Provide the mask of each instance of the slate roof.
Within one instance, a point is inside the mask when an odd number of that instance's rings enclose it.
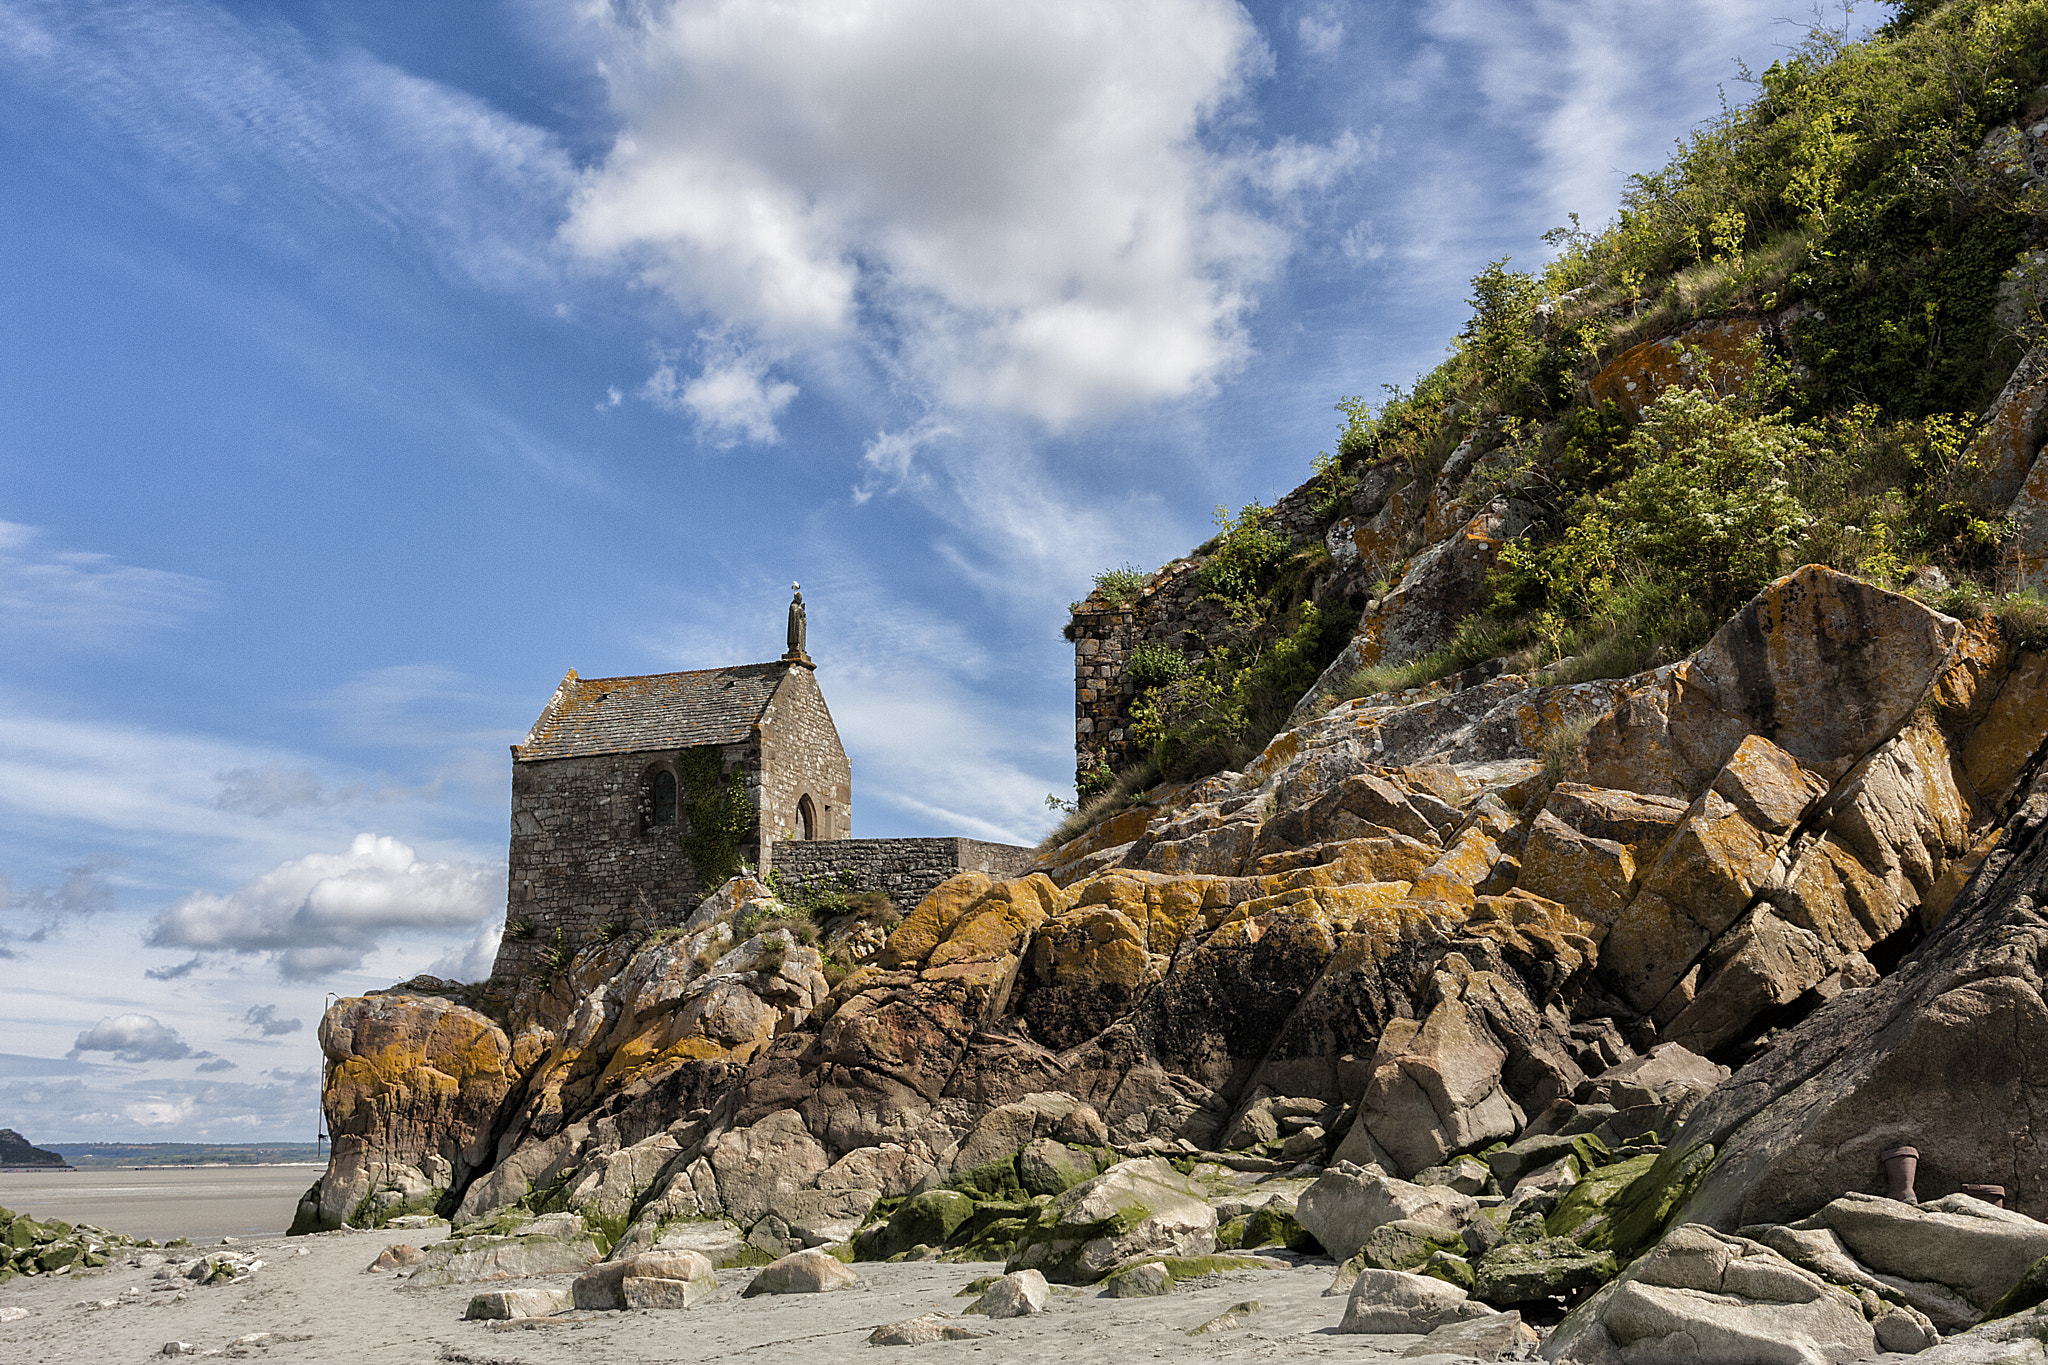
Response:
[[[524,761],[679,749],[701,745],[741,743],[747,740],[791,663],[775,662],[682,672],[614,678],[581,679],[572,669],[522,743],[513,747],[514,759]]]

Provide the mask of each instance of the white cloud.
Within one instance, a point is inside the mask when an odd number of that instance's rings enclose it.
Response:
[[[1304,143],[1290,137],[1283,137],[1271,148],[1249,159],[1247,178],[1276,198],[1290,198],[1311,190],[1324,190],[1342,173],[1356,165],[1367,153],[1367,145],[1353,131],[1345,130],[1328,144]]]
[[[471,939],[451,947],[425,969],[428,974],[467,983],[481,981],[488,977],[494,964],[503,929],[502,919],[483,924]]]
[[[1027,415],[1055,427],[1201,389],[1246,354],[1241,318],[1288,249],[1287,235],[1237,202],[1255,160],[1204,145],[1208,126],[1271,61],[1248,15],[1231,0],[1141,0],[1114,6],[1064,0],[963,7],[943,0],[879,0],[854,7],[682,0],[664,6],[589,4],[622,130],[605,161],[583,177],[562,235],[580,253],[626,263],[687,307],[776,346],[862,346],[937,402]]]
[[[1575,211],[1594,224],[1613,211],[1626,174],[1654,170],[1670,156],[1672,137],[1716,111],[1716,87],[1736,81],[1738,54],[1764,66],[1805,34],[1805,24],[1787,21],[1787,9],[1773,0],[1719,0],[1703,5],[1609,0],[1444,0],[1416,9],[1423,26],[1499,128],[1530,152],[1519,181],[1544,230]],[[1478,188],[1496,199],[1505,187],[1489,175]],[[1869,15],[1854,18],[1852,37],[1869,30]],[[1437,73],[1426,98],[1441,98],[1443,73]]]
[[[410,847],[395,839],[366,833],[358,835],[344,854],[311,854],[287,862],[224,895],[196,890],[156,916],[145,939],[149,945],[241,954],[266,954],[283,978],[303,980],[358,966],[389,934],[468,928],[502,910],[503,871],[468,862],[422,862]]]
[[[18,636],[32,636],[40,647],[105,647],[125,640],[139,632],[171,625],[212,604],[214,587],[204,579],[170,571],[125,565],[102,553],[45,548],[38,543],[45,537],[38,528],[0,520],[0,628]]]
[[[707,356],[699,374],[686,380],[677,374],[674,357],[664,356],[643,387],[642,397],[664,409],[691,413],[704,437],[714,445],[728,448],[743,440],[758,445],[774,444],[780,437],[774,420],[799,393],[796,384],[769,378],[769,360],[756,351],[709,339]]]
[[[1304,50],[1315,56],[1326,57],[1334,54],[1341,45],[1345,34],[1345,26],[1336,5],[1325,3],[1302,15],[1296,20],[1296,34]]]
[[[181,1040],[176,1030],[163,1024],[153,1016],[139,1013],[125,1013],[101,1019],[92,1027],[79,1033],[69,1056],[75,1057],[82,1053],[96,1051],[112,1053],[116,1060],[131,1063],[182,1059],[194,1055],[193,1050]]]
[[[866,503],[878,490],[894,491],[920,481],[916,466],[919,452],[929,447],[956,439],[960,434],[956,427],[935,416],[928,416],[904,430],[880,432],[864,446],[862,462],[868,472],[854,491],[855,504]]]

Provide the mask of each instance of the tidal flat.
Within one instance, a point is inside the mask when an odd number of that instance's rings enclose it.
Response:
[[[41,1220],[56,1218],[71,1223],[88,1223],[134,1237],[166,1241],[180,1236],[199,1241],[224,1237],[279,1236],[290,1226],[298,1199],[323,1169],[317,1164],[267,1166],[159,1167],[135,1169],[87,1169],[0,1173],[0,1207]]]

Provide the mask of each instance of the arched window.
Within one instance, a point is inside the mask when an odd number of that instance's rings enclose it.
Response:
[[[807,794],[799,798],[797,809],[802,839],[806,841],[814,840],[818,837],[815,807]]]
[[[665,769],[656,771],[652,778],[649,823],[650,827],[674,826],[676,820],[677,796],[677,781],[675,775]]]

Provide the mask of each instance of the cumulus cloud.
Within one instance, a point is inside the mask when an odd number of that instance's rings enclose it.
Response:
[[[673,357],[664,357],[642,389],[642,396],[664,409],[691,413],[706,441],[727,448],[744,441],[761,445],[774,444],[780,437],[774,420],[800,391],[794,383],[769,378],[769,361],[759,353],[734,345],[713,343],[699,374],[686,379],[678,375]]]
[[[243,1015],[242,1022],[255,1029],[267,1038],[289,1034],[300,1030],[304,1025],[298,1018],[282,1019],[278,1017],[278,1010],[276,1004],[262,1004],[251,1008]]]
[[[502,920],[482,925],[470,940],[452,947],[427,968],[428,974],[467,983],[481,981],[488,977],[494,964],[503,929]]]
[[[779,346],[864,345],[940,402],[1028,415],[1053,426],[1200,389],[1246,353],[1241,318],[1288,249],[1287,234],[1240,203],[1248,161],[1205,141],[1209,125],[1271,61],[1248,15],[1231,0],[1154,0],[1118,6],[1059,0],[964,8],[941,0],[884,0],[856,7],[680,0],[663,6],[591,5],[613,104],[625,127],[607,157],[581,179],[562,238],[581,254],[628,263],[645,281],[736,330]]]
[[[155,916],[145,940],[150,946],[267,956],[285,980],[302,980],[357,967],[389,935],[411,931],[471,928],[502,907],[502,874],[470,862],[424,862],[410,847],[394,838],[364,832],[341,854],[314,853],[285,863],[225,894],[196,890]]]
[[[175,1060],[194,1056],[194,1050],[181,1040],[176,1030],[163,1024],[152,1016],[139,1013],[126,1013],[103,1018],[91,1028],[80,1032],[68,1056],[75,1058],[84,1052],[109,1052],[119,1061],[133,1063],[157,1060]]]
[[[189,976],[207,961],[205,955],[197,954],[182,962],[170,966],[145,969],[144,974],[146,979],[158,981],[173,981]]]
[[[45,534],[36,527],[0,520],[0,626],[11,634],[32,635],[45,646],[102,648],[117,643],[138,632],[170,625],[211,604],[213,587],[204,579],[164,570],[124,565],[106,554],[44,547]]]
[[[194,1070],[199,1073],[215,1073],[233,1069],[237,1069],[237,1064],[231,1060],[217,1057],[199,1064]]]

